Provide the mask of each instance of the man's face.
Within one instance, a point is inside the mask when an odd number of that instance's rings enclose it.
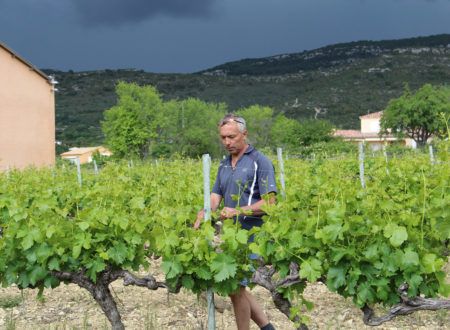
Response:
[[[247,131],[242,132],[240,131],[236,122],[232,121],[226,124],[225,124],[219,128],[219,132],[221,141],[223,145],[226,149],[231,155],[239,155],[240,151],[244,149],[247,144],[246,141]]]

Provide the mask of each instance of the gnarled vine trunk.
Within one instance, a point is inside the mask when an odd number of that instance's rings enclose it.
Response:
[[[139,278],[124,270],[115,270],[107,269],[99,274],[95,282],[85,275],[84,271],[74,272],[53,271],[52,275],[60,280],[74,283],[90,292],[94,299],[98,303],[111,324],[113,330],[121,330],[125,329],[116,303],[109,288],[109,284],[118,279],[123,277],[124,285],[133,285],[145,287],[152,290],[155,290],[159,288],[168,288],[164,283],[156,281],[153,276],[149,275],[143,278]]]
[[[297,324],[299,324],[298,330],[307,330],[308,328],[305,324],[301,323],[301,321],[298,315],[292,317],[291,313],[291,309],[292,305],[290,301],[282,296],[283,295],[276,290],[281,287],[285,287],[305,281],[298,276],[298,265],[291,263],[290,268],[290,274],[285,278],[274,282],[272,278],[276,271],[273,267],[265,266],[263,265],[258,268],[253,275],[252,282],[261,286],[267,289],[271,293],[272,299],[277,309]]]
[[[408,286],[406,283],[400,286],[398,290],[402,303],[396,305],[391,308],[388,313],[380,317],[376,317],[374,311],[367,305],[362,308],[363,314],[363,320],[366,325],[373,326],[377,326],[394,318],[401,315],[407,315],[420,310],[429,310],[436,311],[442,309],[450,309],[450,300],[425,298],[419,297],[409,298],[407,294]]]

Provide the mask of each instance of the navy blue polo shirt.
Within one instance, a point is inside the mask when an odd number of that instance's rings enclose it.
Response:
[[[247,149],[237,162],[235,168],[232,168],[231,161],[231,155],[222,161],[218,169],[218,173],[216,179],[212,192],[222,196],[224,202],[224,206],[233,208],[247,206],[255,203],[261,199],[261,196],[271,192],[277,193],[275,178],[274,169],[271,161],[265,156],[254,148],[250,144]],[[261,226],[263,222],[261,216],[245,215],[240,215],[239,220],[243,228],[249,229],[255,226]]]

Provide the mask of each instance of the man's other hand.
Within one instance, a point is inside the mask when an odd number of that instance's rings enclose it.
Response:
[[[221,211],[220,214],[220,218],[221,220],[233,218],[235,216],[239,215],[239,211],[237,209],[228,207],[224,207]]]
[[[195,222],[193,226],[194,229],[198,229],[200,227],[202,220],[203,222],[204,216],[204,210],[200,210],[197,215],[196,221]]]

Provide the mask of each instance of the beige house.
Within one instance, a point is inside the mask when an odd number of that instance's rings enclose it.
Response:
[[[49,77],[22,58],[4,44],[0,43],[0,171],[12,168],[22,169],[28,166],[46,166],[55,164],[55,108],[54,87],[52,81]]]
[[[89,163],[93,161],[93,157],[94,153],[98,152],[101,156],[110,156],[113,154],[108,149],[102,146],[97,146],[94,147],[71,148],[69,151],[65,152],[60,155],[62,159],[66,159],[70,161],[75,163],[79,160],[81,164]]]
[[[399,141],[410,147],[415,148],[416,144],[414,140],[406,138],[401,140],[391,134],[382,136],[379,135],[380,129],[380,120],[382,116],[383,111],[378,111],[380,112],[370,113],[360,117],[361,127],[361,131],[355,130],[337,130],[334,132],[334,136],[343,138],[344,140],[356,143],[363,142],[369,145],[372,150],[378,150],[382,149],[384,145]]]

